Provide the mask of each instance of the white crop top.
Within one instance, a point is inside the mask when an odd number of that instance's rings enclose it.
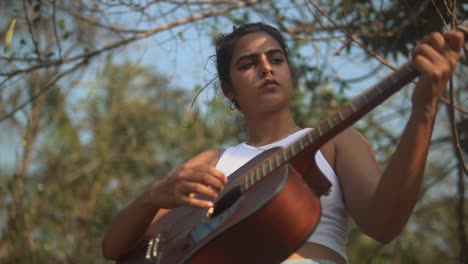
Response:
[[[307,241],[326,246],[339,254],[347,261],[346,249],[348,230],[348,217],[343,198],[340,185],[336,175],[332,168],[328,163],[320,151],[318,151],[315,157],[317,165],[330,182],[332,186],[329,194],[320,198],[322,209],[322,213],[317,227]],[[216,168],[228,176],[254,157],[259,154],[265,149],[280,146],[285,147],[291,144],[311,130],[310,128],[306,128],[292,134],[281,140],[266,146],[258,148],[242,143],[235,146],[226,148],[222,154],[216,166]]]

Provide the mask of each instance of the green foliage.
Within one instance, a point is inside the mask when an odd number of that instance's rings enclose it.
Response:
[[[25,195],[21,200],[28,205],[23,208],[32,229],[24,230],[20,227],[5,230],[3,241],[24,241],[12,244],[10,253],[1,259],[6,262],[27,263],[31,256],[20,253],[26,242],[20,238],[30,232],[35,245],[33,254],[37,256],[38,262],[76,262],[93,263],[100,258],[100,239],[112,216],[121,207],[139,194],[149,183],[165,176],[176,166],[204,149],[216,147],[230,135],[239,133],[234,127],[221,126],[230,116],[217,100],[210,103],[205,115],[195,108],[192,112],[186,110],[192,99],[187,91],[171,87],[167,79],[148,70],[131,64],[117,65],[109,61],[100,78],[98,87],[92,88],[94,96],[86,98],[77,104],[83,106],[74,112],[67,111],[66,96],[57,89],[48,94],[42,113],[42,120],[47,120],[43,128],[44,136],[37,148],[40,154],[34,162],[38,165],[26,180]],[[12,186],[15,178],[3,178],[2,186]],[[7,193],[14,192],[11,188]]]
[[[363,0],[361,1],[343,1],[337,13],[337,19],[347,21],[346,28],[358,36],[367,48],[385,56],[392,55],[396,57],[400,52],[408,57],[410,51],[424,36],[430,32],[439,31],[443,31],[446,21],[449,21],[449,12],[443,12],[447,7],[444,1],[427,1],[423,0],[413,1],[400,0],[392,4]],[[462,9],[462,4],[458,2],[459,9]]]
[[[8,156],[13,157],[13,174],[0,170],[0,263],[105,263],[101,256],[100,240],[112,217],[119,209],[140,194],[150,183],[163,177],[181,163],[205,149],[231,145],[245,139],[246,132],[240,113],[230,110],[220,94],[204,101],[197,101],[193,108],[188,108],[199,88],[189,87],[185,89],[174,87],[168,78],[140,65],[140,61],[130,56],[134,44],[130,38],[149,34],[140,28],[162,27],[189,14],[188,18],[224,3],[211,6],[195,3],[180,5],[165,1],[123,1],[73,1],[73,6],[65,1],[25,1],[33,35],[26,20],[22,1],[2,1],[4,40],[1,44],[7,53],[1,59],[0,110],[2,116],[41,91],[54,77],[68,69],[71,64],[60,62],[60,55],[69,59],[87,52],[106,55],[102,61],[84,58],[88,72],[84,77],[79,71],[68,75],[0,125],[2,144],[13,144],[16,148]],[[440,31],[452,18],[445,1],[344,1],[315,1],[337,22],[338,28],[309,4],[296,1],[262,1],[258,4],[206,19],[195,25],[210,29],[213,36],[240,23],[260,20],[277,26],[287,33],[295,86],[292,107],[295,118],[301,126],[312,126],[348,101],[350,88],[361,80],[340,78],[337,70],[333,68],[332,55],[352,59],[349,63],[372,60],[344,36],[342,29],[354,36],[369,50],[387,57],[406,56],[423,35],[431,31]],[[349,255],[350,263],[456,263],[459,259],[460,243],[459,216],[455,211],[455,159],[450,154],[452,143],[444,139],[434,148],[427,167],[426,179],[420,201],[407,229],[391,244],[382,246],[354,228],[350,232]],[[404,94],[383,108],[369,115],[355,126],[365,134],[376,151],[379,160],[385,165],[398,139],[399,129],[409,110],[408,94]],[[177,31],[175,26],[168,26],[176,41],[193,42],[185,31]],[[448,138],[451,133],[444,117],[436,130],[441,138]],[[125,53],[98,49],[122,40]],[[457,0],[457,14],[466,17],[466,5]],[[379,76],[381,66],[359,79]],[[462,105],[467,95],[465,88],[459,95],[457,102]],[[13,73],[32,66],[39,68],[19,75]],[[56,7],[55,20],[52,14],[52,4],[60,2]],[[160,2],[168,12],[163,14],[158,10]],[[97,71],[95,80],[90,80],[91,71]],[[450,195],[441,195],[441,189],[451,191]]]

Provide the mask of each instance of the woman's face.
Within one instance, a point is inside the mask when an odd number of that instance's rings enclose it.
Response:
[[[240,38],[235,46],[229,68],[231,85],[225,89],[225,93],[228,98],[233,99],[239,104],[241,112],[245,114],[250,113],[269,111],[276,111],[282,107],[288,107],[292,91],[291,72],[284,51],[276,40],[268,34],[263,32],[249,34]]]

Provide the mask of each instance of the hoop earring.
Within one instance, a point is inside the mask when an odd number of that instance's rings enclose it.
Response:
[[[236,102],[232,99],[230,99],[229,102],[229,106],[230,110],[234,111],[235,109],[236,111]]]

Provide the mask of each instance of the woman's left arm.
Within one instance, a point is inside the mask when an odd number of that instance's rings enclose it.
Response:
[[[363,232],[383,243],[388,243],[398,235],[406,224],[416,202],[421,184],[439,99],[456,67],[463,44],[463,33],[453,30],[443,35],[434,33],[427,37],[413,52],[413,64],[419,72],[420,76],[412,96],[412,112],[393,155],[384,171],[380,172],[374,154],[366,140],[353,129],[348,129],[334,139],[335,150],[335,169],[340,179],[346,205],[350,215]]]

